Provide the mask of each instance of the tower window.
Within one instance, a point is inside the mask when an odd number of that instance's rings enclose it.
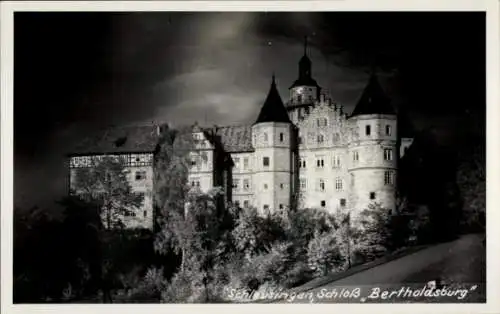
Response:
[[[391,127],[390,125],[386,125],[385,130],[387,136],[390,136],[392,132]]]
[[[343,188],[343,183],[341,178],[336,178],[335,185],[335,187],[337,191],[341,191]]]
[[[375,200],[376,196],[375,192],[370,192],[369,196],[371,200]]]
[[[326,205],[326,201],[324,200],[323,199],[320,203],[322,208],[324,208]]]
[[[336,168],[340,167],[340,156],[334,156],[333,159],[333,167],[337,167]]]
[[[319,143],[323,143],[324,141],[324,136],[320,134],[320,135],[317,136],[317,142]]]
[[[317,168],[323,168],[324,166],[324,159],[322,158],[318,158],[317,161]]]
[[[354,151],[353,154],[353,159],[354,161],[358,161],[359,159],[359,153],[356,151]]]
[[[239,179],[234,179],[233,182],[233,186],[232,186],[234,190],[238,190],[239,186]]]
[[[384,149],[384,160],[385,160],[389,161],[393,159],[392,149]]]
[[[387,185],[393,185],[394,183],[394,179],[393,175],[390,171],[386,171],[384,174],[384,184]]]
[[[346,205],[346,199],[342,198],[341,200],[340,198],[340,206],[345,207]]]
[[[284,134],[282,133],[279,134],[280,142],[283,142],[284,140]]]
[[[325,191],[325,181],[322,179],[320,179],[319,182],[319,190],[323,192]]]
[[[368,137],[371,133],[371,127],[370,125],[366,125],[365,128],[365,132]]]
[[[234,159],[233,157],[234,168],[237,169],[239,168],[240,160],[240,158],[236,157]]]
[[[270,162],[269,157],[263,157],[263,166],[265,167],[269,167]]]
[[[145,209],[143,212],[143,217],[146,218],[147,216],[147,212]]]
[[[306,168],[306,160],[304,159],[300,159],[299,162],[299,168]]]
[[[135,179],[136,181],[145,180],[146,178],[146,172],[144,171],[137,171],[135,174]]]
[[[305,178],[300,178],[300,189],[302,190],[306,190],[307,182]]]

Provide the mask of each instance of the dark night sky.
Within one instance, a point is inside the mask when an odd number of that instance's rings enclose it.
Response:
[[[16,13],[14,23],[14,153],[15,203],[21,206],[46,205],[63,195],[66,184],[64,154],[70,150],[72,144],[87,133],[111,124],[130,124],[165,121],[181,124],[195,122],[223,125],[253,122],[268,90],[271,74],[275,71],[282,98],[287,99],[287,89],[297,76],[297,63],[302,53],[304,35],[310,36],[310,56],[313,62],[313,75],[350,113],[368,77],[366,71],[374,63],[378,65],[380,75],[395,104],[409,114],[418,129],[433,128],[437,133],[459,138],[465,133],[478,132],[484,128],[485,102],[485,13],[245,13]]]

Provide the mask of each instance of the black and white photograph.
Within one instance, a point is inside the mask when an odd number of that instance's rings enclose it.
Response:
[[[33,304],[246,304],[386,304],[487,303],[487,242],[486,229],[487,13],[483,11],[400,11],[266,10],[266,6],[232,11],[150,10],[86,10],[83,4],[80,10],[13,11],[12,232],[12,286],[1,286],[12,291],[12,305]]]

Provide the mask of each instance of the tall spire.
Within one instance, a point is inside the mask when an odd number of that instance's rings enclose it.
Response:
[[[304,38],[304,56],[307,56],[307,34]]]
[[[304,35],[304,54],[301,58],[299,62],[298,70],[298,79],[289,87],[292,88],[298,86],[311,86],[318,87],[317,83],[312,77],[312,63],[307,54],[308,37]]]

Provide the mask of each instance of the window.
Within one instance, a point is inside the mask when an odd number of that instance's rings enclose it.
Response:
[[[340,156],[334,156],[333,159],[333,167],[337,168],[340,167]]]
[[[324,166],[324,159],[322,158],[317,158],[317,168],[323,168]]]
[[[143,212],[143,217],[146,218],[147,216],[147,212],[145,209]]]
[[[366,125],[365,128],[365,132],[368,137],[371,133],[371,127],[370,125]]]
[[[325,191],[325,181],[323,179],[319,179],[319,190],[323,192]]]
[[[306,115],[307,115],[311,112],[310,111],[309,107],[306,107],[305,110],[304,109]]]
[[[237,199],[237,201],[235,201],[235,206],[239,208],[240,207],[240,203]]]
[[[390,171],[386,171],[384,174],[384,181],[385,185],[393,185],[394,183],[394,179],[393,175]]]
[[[305,178],[300,178],[300,189],[302,190],[306,190],[307,184],[307,182]]]
[[[327,201],[323,200],[320,202],[321,206],[322,207],[324,207],[322,208],[326,207],[326,202]]]
[[[282,133],[279,134],[280,142],[283,142],[284,140],[284,134]]]
[[[299,145],[303,144],[302,143],[302,137],[300,136],[299,135],[298,140]]]
[[[317,120],[317,125],[318,127],[327,126],[328,123],[326,118],[320,118],[318,119]]]
[[[297,101],[300,102],[302,101],[302,95],[298,94],[300,95],[297,95]]]
[[[324,141],[324,136],[320,134],[320,135],[317,136],[317,142],[319,143],[323,143]]]
[[[269,209],[269,204],[268,206],[267,204],[263,206],[264,211],[267,212]]]
[[[269,157],[263,157],[263,166],[265,167],[269,167],[270,162]]]
[[[390,161],[391,159],[392,161],[392,149],[384,149],[384,160]]]
[[[341,178],[336,178],[335,183],[335,187],[337,191],[341,191],[343,188],[343,183]]]
[[[280,183],[280,189],[284,189],[284,184],[282,183]]]
[[[249,179],[244,179],[243,182],[243,186],[245,191],[248,191],[250,188]]]
[[[279,209],[284,209],[284,205],[283,204],[279,204]]]
[[[248,200],[244,200],[243,202],[243,206],[246,208],[250,207],[249,206],[249,201]]]
[[[200,183],[199,179],[192,179],[191,184],[192,187],[200,187]]]
[[[268,137],[267,133],[264,133],[263,136],[264,142],[267,142],[268,141]]]
[[[237,190],[239,186],[239,179],[234,179],[233,182],[233,186],[232,184],[233,189]]]
[[[233,157],[234,168],[237,169],[239,168],[240,160],[240,158],[236,157],[234,159]]]
[[[346,199],[342,198],[341,200],[340,198],[340,206],[345,207],[346,205]]]
[[[244,170],[248,170],[249,166],[249,159],[247,158],[243,158],[243,168]]]
[[[353,154],[353,159],[354,161],[358,161],[359,159],[359,153],[356,151],[354,151]]]
[[[389,136],[391,135],[392,131],[391,127],[390,125],[386,125],[385,130],[386,135]]]
[[[306,168],[306,160],[304,159],[299,159],[299,168]]]
[[[146,171],[137,171],[135,174],[135,179],[136,181],[145,180],[146,178]]]
[[[268,185],[266,184],[263,185],[263,186],[266,191],[268,189]]]
[[[375,192],[370,192],[369,196],[371,200],[374,200],[376,197]]]

